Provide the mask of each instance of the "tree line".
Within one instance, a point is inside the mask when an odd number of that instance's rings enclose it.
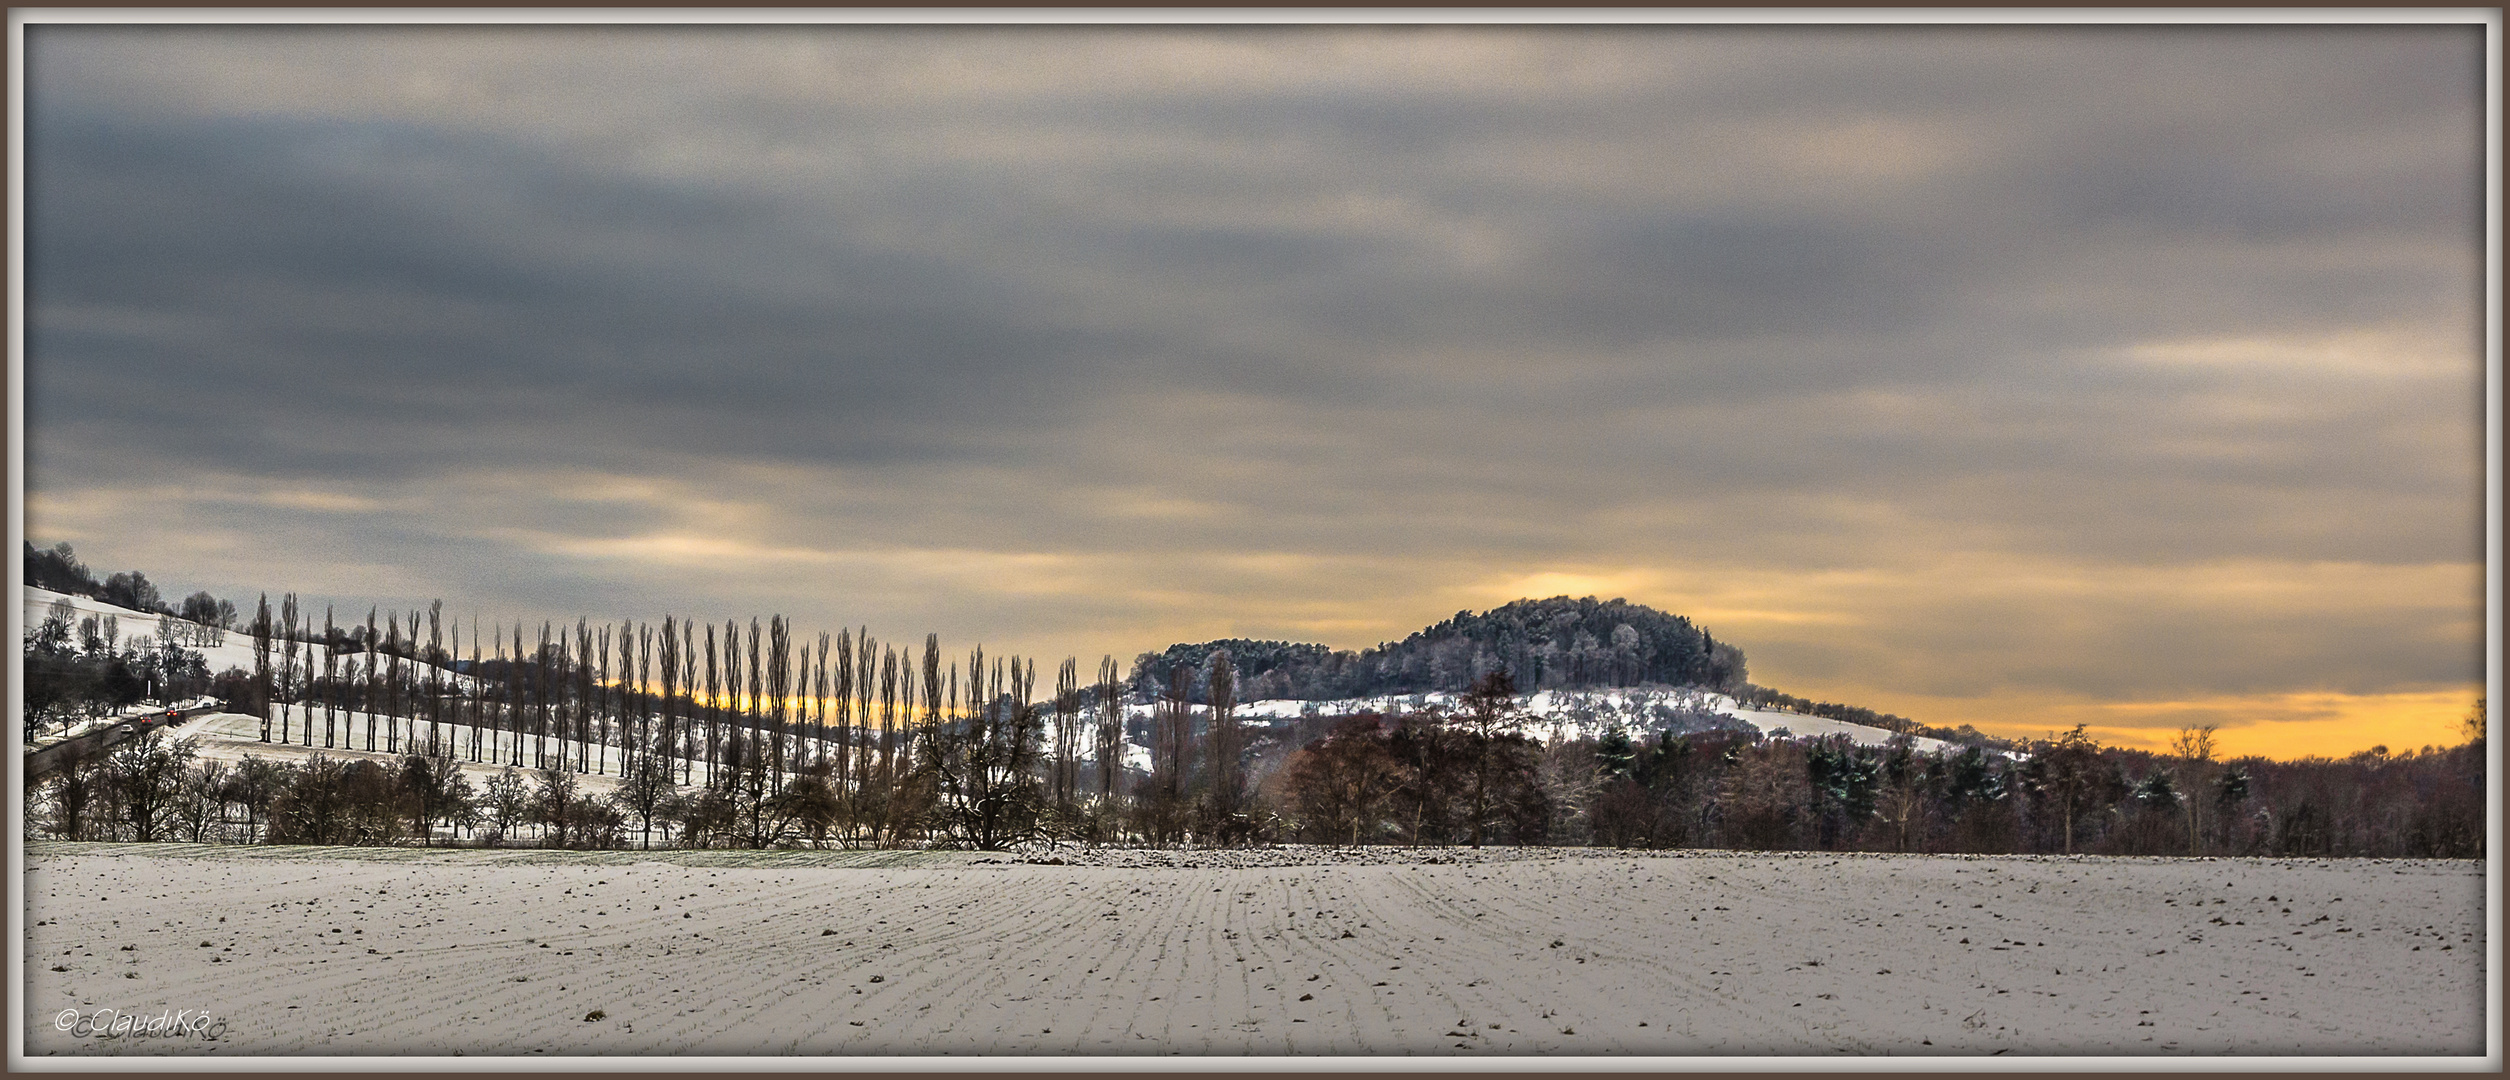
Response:
[[[100,581],[77,557],[71,545],[65,541],[47,549],[36,549],[31,542],[23,542],[24,584],[60,593],[87,597],[132,610],[174,616],[194,623],[202,632],[197,644],[220,645],[222,638],[211,636],[233,628],[238,614],[233,603],[216,598],[205,591],[195,592],[176,605],[169,604],[155,584],[139,571],[117,572]]]
[[[66,599],[55,603],[43,619],[28,629],[23,652],[23,721],[25,737],[31,743],[57,729],[66,737],[82,718],[104,715],[144,700],[170,701],[208,693],[214,682],[203,654],[184,646],[199,643],[196,624],[162,619],[155,635],[125,637],[114,614],[79,616]]]
[[[1036,841],[1165,845],[1489,843],[1780,849],[2161,854],[2476,855],[2484,836],[2480,702],[2467,745],[2326,761],[2216,760],[2210,729],[2188,729],[2171,755],[2102,746],[2079,728],[2001,753],[1975,744],[1925,754],[1906,736],[1880,748],[1691,723],[1675,712],[1593,738],[1536,738],[1510,668],[1480,670],[1451,705],[1247,724],[1239,702],[1280,696],[1277,675],[1321,663],[1317,647],[1255,641],[1246,669],[1226,642],[1146,654],[1126,673],[1108,656],[1085,681],[1077,657],[1063,660],[1042,690],[1035,660],[876,640],[865,627],[805,637],[784,616],[738,621],[471,623],[445,617],[441,604],[346,618],[288,596],[260,599],[242,626],[253,662],[215,675],[181,669],[258,722],[258,741],[314,752],[225,763],[197,759],[187,742],[148,737],[66,768],[27,793],[29,822],[41,834],[113,839],[200,838],[279,843],[546,843],[570,846],[961,846],[997,850]],[[1457,619],[1413,640],[1470,642],[1543,613],[1618,621],[1604,640],[1650,642],[1629,620],[1655,616],[1678,661],[1737,690],[1742,657],[1677,618],[1623,604],[1557,598]],[[112,670],[114,627],[62,617],[29,634],[30,703],[38,654]],[[1590,654],[1609,679],[1636,677],[1664,658],[1650,647]]]
[[[1879,747],[1857,745],[1846,737],[1792,738],[1733,731],[1633,733],[1613,728],[1598,738],[1541,742],[1482,715],[1487,706],[1466,704],[1459,716],[1430,711],[1318,719],[1330,728],[1292,754],[1274,789],[1291,814],[1284,835],[1319,843],[1454,844],[1499,837],[1507,842],[1648,848],[2148,855],[2263,855],[2475,858],[2483,856],[2486,833],[2483,705],[2479,699],[2461,744],[2392,755],[2384,745],[2343,759],[2218,758],[2212,727],[2183,729],[2165,754],[2102,745],[2082,727],[2024,743],[2016,756],[1969,746],[1922,753],[1906,735]],[[1495,701],[1495,674],[1469,695]]]

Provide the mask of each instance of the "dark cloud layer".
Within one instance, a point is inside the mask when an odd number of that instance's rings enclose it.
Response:
[[[2044,693],[2095,702],[2282,693],[2424,693],[2471,683],[2479,614],[2482,27],[1406,28],[127,28],[32,25],[27,36],[29,534],[217,588],[443,595],[497,616],[779,610],[1068,650],[1125,651],[1225,632],[1367,644],[1524,587],[1588,585],[1708,618],[1775,685],[1941,710]]]

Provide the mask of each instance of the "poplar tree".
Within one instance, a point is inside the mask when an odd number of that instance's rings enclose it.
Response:
[[[331,684],[324,695],[325,713],[324,748],[347,746],[350,719],[357,707],[356,688],[357,662],[353,654],[348,653],[340,646],[356,637],[354,625],[334,627],[334,607],[326,604],[326,635],[339,634],[339,645],[326,639],[324,653],[324,677]],[[304,747],[313,747],[312,716],[308,709],[303,727]],[[305,617],[310,631],[310,610]]]
[[[923,694],[925,706],[923,724],[927,730],[938,730],[945,701],[941,679],[941,655],[937,634],[928,633],[925,645],[922,669]]]
[[[1211,804],[1218,830],[1225,832],[1231,828],[1229,824],[1242,809],[1243,787],[1241,772],[1242,743],[1235,719],[1235,671],[1230,653],[1225,649],[1217,649],[1208,658],[1206,676],[1210,727],[1211,763],[1209,768],[1211,788]]]
[[[508,677],[507,723],[511,748],[508,762],[520,768],[524,764],[525,730],[528,725],[526,719],[527,685],[525,681],[523,624],[518,621],[512,632],[513,655],[507,669]]]
[[[849,790],[852,750],[852,704],[854,672],[851,632],[841,629],[837,637],[835,651],[837,665],[832,688],[836,713],[835,727],[837,732],[836,759],[833,775],[837,793],[843,799]]]
[[[441,756],[440,741],[444,704],[445,666],[450,659],[444,648],[441,614],[443,605],[440,599],[431,601],[427,617],[429,638],[428,653],[427,690],[429,727],[426,752],[431,756]]]
[[[378,608],[370,607],[365,639],[366,671],[365,686],[366,750],[370,752],[376,749],[376,720],[380,705],[378,665],[381,641],[377,629]]]
[[[563,762],[563,755],[552,756],[549,745],[559,736],[557,717],[559,701],[553,701],[553,695],[563,695],[563,686],[555,681],[565,665],[564,634],[545,619],[539,633],[531,670],[534,705],[535,759],[542,770],[548,770]]]
[[[586,618],[580,617],[575,632],[575,722],[573,726],[578,773],[592,773],[593,726],[598,720],[595,697],[596,673],[593,664],[594,651],[592,631]]]
[[[320,696],[326,732],[326,746],[330,745],[330,734],[338,724],[342,693],[338,641],[339,632],[335,622],[335,611],[333,605],[326,605]],[[311,714],[309,709],[304,727],[307,746],[311,746]],[[282,742],[287,741],[283,732]]]
[[[401,669],[407,682],[403,692],[407,710],[402,716],[406,727],[406,742],[412,749],[418,745],[418,726],[424,691],[421,664],[431,661],[420,652],[419,641],[420,612],[414,609],[409,614],[401,659]]]
[[[722,763],[727,773],[726,782],[738,781],[740,764],[747,758],[741,697],[742,670],[739,627],[736,620],[727,620],[724,629],[724,691],[723,745]]]
[[[696,665],[694,625],[692,620],[682,620],[680,627],[680,681],[684,697],[693,698],[695,685]],[[694,761],[697,749],[690,741],[688,729],[694,721],[695,705],[694,700],[686,702],[679,727],[681,732],[674,748],[680,759],[679,783],[686,784],[692,781],[694,774]]]
[[[895,732],[895,710],[899,687],[899,668],[898,659],[894,649],[885,645],[881,648],[879,694],[879,735],[877,773],[880,797],[885,808],[894,788]]]
[[[386,640],[386,653],[388,664],[386,679],[386,701],[384,749],[386,753],[397,753],[397,722],[401,709],[400,679],[401,661],[398,651],[400,632],[397,612],[389,618]]]
[[[764,762],[760,761],[764,736],[764,662],[762,643],[762,626],[754,616],[750,622],[745,654],[747,665],[747,730],[744,763],[751,771],[753,785],[763,783]]]
[[[483,762],[482,735],[485,724],[486,701],[485,668],[482,659],[481,642],[475,614],[469,668],[470,677],[467,689],[470,702],[468,731],[469,735],[469,760],[474,763]],[[455,635],[458,651],[458,624]]]
[[[289,702],[300,699],[296,689],[300,612],[296,594],[284,594],[281,610],[282,653],[277,685],[280,708],[284,710]],[[287,722],[283,713],[282,725]]]
[[[824,631],[820,634],[812,687],[813,738],[809,756],[811,767],[824,775],[827,762],[828,697],[830,689],[830,675],[828,660],[832,637]]]
[[[679,623],[675,616],[667,614],[661,633],[660,653],[661,689],[660,741],[663,754],[657,762],[658,775],[669,778],[674,768],[671,753],[677,744],[673,722],[675,698],[681,689],[680,664]]]
[[[653,726],[651,716],[654,710],[651,701],[651,665],[653,653],[652,630],[651,625],[639,623],[637,631],[636,705],[635,714],[636,733],[635,751],[639,768],[645,767],[646,760],[653,752]]]
[[[599,699],[594,722],[596,726],[595,738],[598,744],[597,773],[607,775],[612,719],[618,714],[612,704],[615,688],[611,656],[611,628],[605,623],[598,630],[599,673],[595,689]]]
[[[711,790],[717,783],[718,725],[722,714],[721,685],[718,664],[718,649],[714,625],[709,622],[705,642],[705,692],[707,701],[705,743],[704,751],[706,758],[706,786]]]
[[[1181,663],[1171,668],[1167,687],[1160,700],[1155,718],[1150,805],[1146,808],[1148,829],[1154,843],[1173,843],[1179,839],[1181,828],[1180,817],[1189,780],[1192,714],[1190,699],[1191,668]]]
[[[1057,807],[1068,807],[1075,801],[1078,766],[1079,734],[1078,727],[1079,695],[1076,657],[1067,657],[1058,670],[1054,702],[1056,730],[1052,795]]]
[[[866,626],[861,628],[856,640],[857,661],[855,670],[857,707],[856,712],[858,731],[855,774],[858,793],[869,788],[872,781],[874,757],[876,750],[871,728],[873,717],[872,703],[875,689],[875,643]]]
[[[792,689],[792,669],[789,625],[781,615],[771,617],[769,624],[769,651],[766,664],[769,701],[767,712],[770,735],[770,792],[780,795],[784,787],[788,709],[788,699]]]
[[[1104,655],[1099,669],[1096,687],[1099,712],[1096,746],[1098,789],[1101,797],[1112,801],[1119,795],[1118,784],[1121,774],[1123,752],[1124,718],[1121,684],[1117,665],[1111,655]]]
[[[271,742],[271,650],[272,616],[266,593],[260,595],[255,617],[250,627],[255,668],[253,678],[254,694],[258,700],[251,704],[261,717],[260,742]],[[281,741],[286,741],[283,726]]]

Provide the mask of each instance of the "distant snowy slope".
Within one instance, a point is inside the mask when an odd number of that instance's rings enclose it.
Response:
[[[57,602],[67,601],[74,612],[73,620],[114,615],[120,640],[124,647],[156,637],[162,623],[171,622],[191,627],[189,620],[117,606],[94,598],[59,593],[32,586],[22,587],[23,624],[29,634],[47,618]],[[184,650],[201,653],[212,675],[234,668],[252,672],[254,663],[251,634],[241,630],[226,630],[222,645],[183,645]],[[327,650],[319,643],[306,642],[300,645],[300,662],[319,665]],[[468,677],[446,672],[446,679],[466,683]],[[364,654],[348,650],[342,654],[343,660]],[[279,645],[274,642],[274,666]]]
[[[1524,720],[1522,730],[1542,741],[1594,739],[1618,725],[1635,739],[1672,727],[1698,731],[1701,718],[1708,713],[1767,735],[1783,733],[1799,737],[1845,735],[1858,746],[1881,747],[1902,736],[1890,730],[1803,714],[1745,707],[1728,695],[1655,687],[1570,691],[1548,690],[1518,699]],[[1309,715],[1332,717],[1372,711],[1388,715],[1436,708],[1456,712],[1459,695],[1450,691],[1322,701],[1274,699],[1242,703],[1235,713],[1244,722],[1289,722]],[[1928,754],[1960,747],[1934,738],[1910,737],[1914,750]],[[1149,751],[1137,743],[1127,742],[1127,764],[1147,768]],[[1127,721],[1147,721],[1156,713],[1156,704],[1128,704]],[[1092,745],[1085,732],[1080,745]]]

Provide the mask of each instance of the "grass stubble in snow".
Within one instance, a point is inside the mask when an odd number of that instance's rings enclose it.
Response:
[[[1700,852],[1641,854],[1546,849],[1063,853],[1070,866],[967,853],[488,852],[28,844],[27,1055],[1561,1055],[2479,1055],[2484,1053],[2484,866],[2465,862],[1996,858]],[[60,1012],[202,1010],[226,1022],[217,1040],[76,1038],[54,1028]]]

